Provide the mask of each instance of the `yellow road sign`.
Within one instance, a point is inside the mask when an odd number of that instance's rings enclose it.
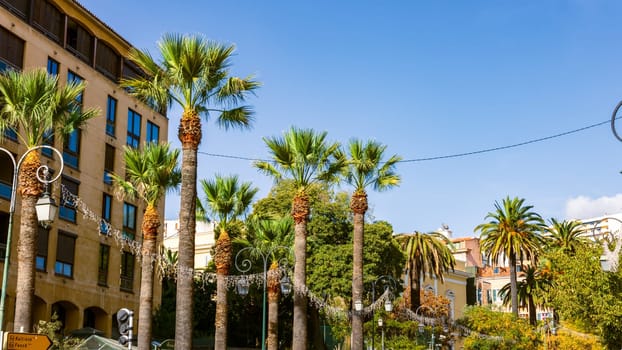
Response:
[[[43,334],[23,333],[6,333],[6,350],[48,350],[52,343],[48,336]]]

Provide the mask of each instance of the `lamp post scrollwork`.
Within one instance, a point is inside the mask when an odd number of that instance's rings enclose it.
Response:
[[[291,248],[284,246],[274,246],[264,251],[255,247],[250,246],[242,249],[236,254],[234,262],[237,270],[243,274],[251,270],[253,262],[247,255],[261,258],[263,265],[263,274],[262,313],[262,350],[266,350],[266,286],[268,283],[268,260],[280,251],[285,252],[290,256]],[[282,274],[279,281],[281,293],[286,296],[291,293],[293,285],[287,273],[289,262],[287,257],[278,260],[279,270]],[[250,280],[243,276],[236,281],[236,289],[238,293],[243,296],[248,294],[250,286]]]

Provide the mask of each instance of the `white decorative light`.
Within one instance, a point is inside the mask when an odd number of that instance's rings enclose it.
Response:
[[[51,198],[47,191],[37,200],[36,207],[36,212],[38,220],[41,223],[45,226],[50,224],[54,219],[56,215],[57,209],[58,207],[52,197]]]
[[[386,298],[384,304],[385,311],[390,312],[393,310],[393,306],[391,300],[392,299]]]
[[[354,303],[354,307],[355,311],[359,311],[359,312],[363,310],[363,304],[361,300],[356,300]]]

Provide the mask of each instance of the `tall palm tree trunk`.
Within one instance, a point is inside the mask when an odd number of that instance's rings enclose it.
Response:
[[[217,295],[215,321],[215,350],[226,350],[227,340],[228,311],[227,296],[227,288],[226,279],[230,269],[231,264],[232,246],[230,238],[227,232],[222,230],[216,243],[215,254],[214,260],[215,260],[217,276]]]
[[[366,193],[364,191],[360,192],[355,192],[352,197],[350,206],[353,213],[353,265],[352,288],[352,302],[362,301],[364,292],[363,287],[363,260],[364,238],[364,216],[368,206]],[[354,310],[352,313],[352,350],[363,350],[363,314]]]
[[[19,175],[19,190],[22,198],[21,205],[21,216],[20,231],[17,248],[18,265],[17,268],[17,282],[15,306],[14,331],[19,332],[31,332],[32,322],[32,314],[35,285],[35,262],[38,230],[38,226],[35,206],[42,189],[40,184],[37,179],[36,172],[40,164],[39,157],[37,152],[30,152],[22,164],[22,168]]]
[[[267,350],[278,350],[278,305],[280,293],[280,288],[278,264],[273,262],[268,273],[268,309]]]
[[[292,350],[307,350],[307,308],[306,285],[306,247],[307,225],[310,210],[308,197],[302,193],[294,197],[292,208],[292,215],[295,225],[294,252],[295,257],[294,276],[294,294],[293,331]]]
[[[530,294],[528,297],[529,318],[529,321],[532,326],[535,326],[537,322],[536,311],[536,307],[533,296]]]
[[[416,311],[421,304],[421,276],[419,271],[414,271],[411,275],[411,279],[410,283],[411,287],[411,303],[410,307],[412,311]]]
[[[510,285],[512,313],[518,318],[518,288],[517,284],[516,261],[516,254],[512,253],[509,258],[510,267]]]
[[[143,235],[142,252],[141,275],[138,328],[138,350],[150,350],[152,334],[153,289],[155,256],[157,242],[157,230],[160,225],[159,215],[155,207],[148,205],[143,218],[142,229]]]
[[[180,223],[176,304],[175,349],[183,350],[190,350],[192,346],[193,288],[196,220],[197,176],[197,154],[198,146],[201,140],[201,122],[197,113],[193,111],[184,111],[179,125],[178,136],[182,144],[182,162],[181,166],[182,178],[180,192],[180,206],[179,219]]]

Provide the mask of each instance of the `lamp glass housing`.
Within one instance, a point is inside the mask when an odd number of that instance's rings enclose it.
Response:
[[[387,298],[384,303],[384,305],[385,311],[390,312],[393,310],[393,306],[391,300]]]
[[[245,278],[241,278],[243,279],[239,279],[236,284],[236,288],[239,295],[244,296],[248,295],[249,291],[249,281]]]
[[[291,293],[292,289],[292,285],[291,281],[287,275],[286,275],[280,280],[280,284],[281,292],[284,296],[288,296]]]
[[[362,311],[363,309],[363,304],[361,300],[356,300],[354,303],[354,307],[355,311]]]
[[[378,325],[379,327],[383,327],[383,320],[382,318],[378,318]]]
[[[54,221],[58,207],[52,197],[50,197],[49,193],[45,192],[37,201],[36,206],[35,204],[38,221],[44,224],[48,224]]]

